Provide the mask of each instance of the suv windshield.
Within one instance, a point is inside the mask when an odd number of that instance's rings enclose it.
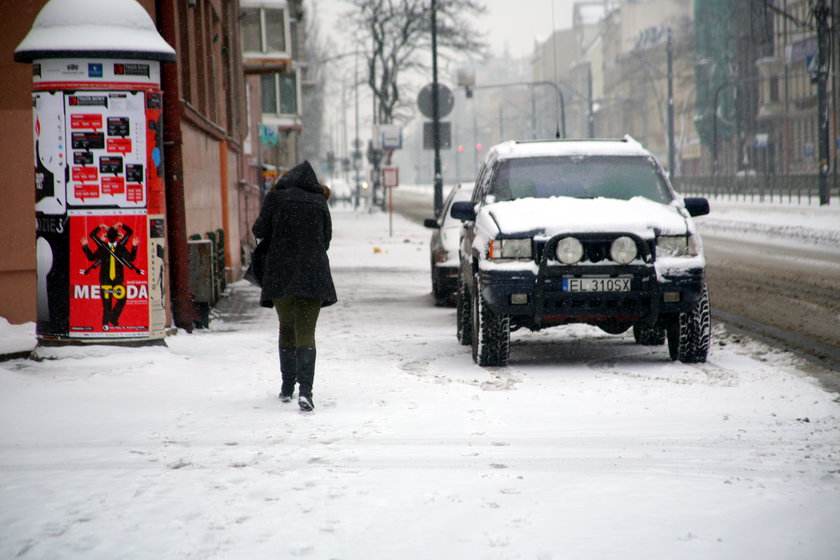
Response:
[[[501,161],[493,178],[489,193],[498,201],[530,197],[541,198],[560,196],[579,198],[594,198],[601,197],[626,200],[636,197],[643,197],[653,201],[668,204],[672,199],[672,195],[653,162],[648,157],[632,156],[561,156],[516,158]]]

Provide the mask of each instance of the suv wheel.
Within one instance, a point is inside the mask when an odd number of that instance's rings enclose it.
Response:
[[[668,344],[671,360],[678,360],[684,363],[700,363],[706,361],[710,345],[711,331],[710,308],[707,288],[704,286],[701,297],[689,312],[682,313],[668,325]]]
[[[456,320],[457,338],[461,345],[467,346],[471,344],[472,340],[471,311],[471,303],[469,290],[465,282],[459,278],[459,289],[456,295]]]
[[[633,325],[633,333],[636,343],[647,346],[658,346],[664,344],[666,340],[666,329],[658,322],[652,325],[644,323],[637,323]]]
[[[496,313],[490,309],[482,295],[478,278],[476,274],[472,299],[472,352],[474,361],[480,366],[506,366],[509,355],[510,327],[510,319],[508,315]]]

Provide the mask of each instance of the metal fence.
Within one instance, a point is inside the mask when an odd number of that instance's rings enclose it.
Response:
[[[730,200],[740,200],[752,202],[783,202],[803,204],[819,204],[820,200],[818,182],[818,175],[764,175],[728,177],[698,176],[677,177],[672,180],[675,189],[682,195],[704,196]],[[840,199],[840,186],[835,175],[829,175],[829,197],[835,201]]]

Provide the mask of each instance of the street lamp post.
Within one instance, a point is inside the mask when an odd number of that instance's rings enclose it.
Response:
[[[829,24],[831,10],[827,5],[825,0],[817,0],[813,10],[817,25],[818,54],[817,69],[815,79],[817,84],[818,120],[818,149],[819,153],[818,170],[818,185],[820,201],[820,205],[828,205],[830,201],[830,196],[828,184],[829,158],[829,119],[827,85],[827,81],[829,73],[829,39],[830,35]]]
[[[432,68],[433,72],[432,93],[433,131],[434,155],[434,208],[435,216],[439,218],[442,208],[443,202],[442,189],[442,174],[440,152],[440,121],[439,92],[437,60],[437,36],[436,13],[436,0],[431,0],[431,20],[432,42]]]
[[[667,38],[667,56],[668,78],[668,106],[667,108],[668,120],[669,174],[672,181],[676,174],[675,164],[676,156],[674,126],[674,100],[673,83],[674,79],[673,68],[673,50],[672,31],[669,26]]]

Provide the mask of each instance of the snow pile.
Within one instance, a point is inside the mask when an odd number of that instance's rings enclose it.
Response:
[[[36,344],[35,331],[35,322],[29,322],[17,325],[10,324],[5,318],[0,317],[0,355],[15,354],[34,349]]]
[[[840,210],[837,206],[819,207],[788,205],[758,204],[711,200],[711,214],[696,219],[700,232],[723,232],[736,235],[741,238],[778,242],[788,245],[797,244],[835,249],[840,247]]]
[[[64,53],[69,52],[100,52],[116,51],[124,55],[126,51],[135,52],[152,59],[174,60],[175,51],[159,34],[150,16],[136,0],[50,0],[42,9],[36,18],[30,31],[15,50],[17,61],[32,61],[32,52],[40,57],[46,52]]]

